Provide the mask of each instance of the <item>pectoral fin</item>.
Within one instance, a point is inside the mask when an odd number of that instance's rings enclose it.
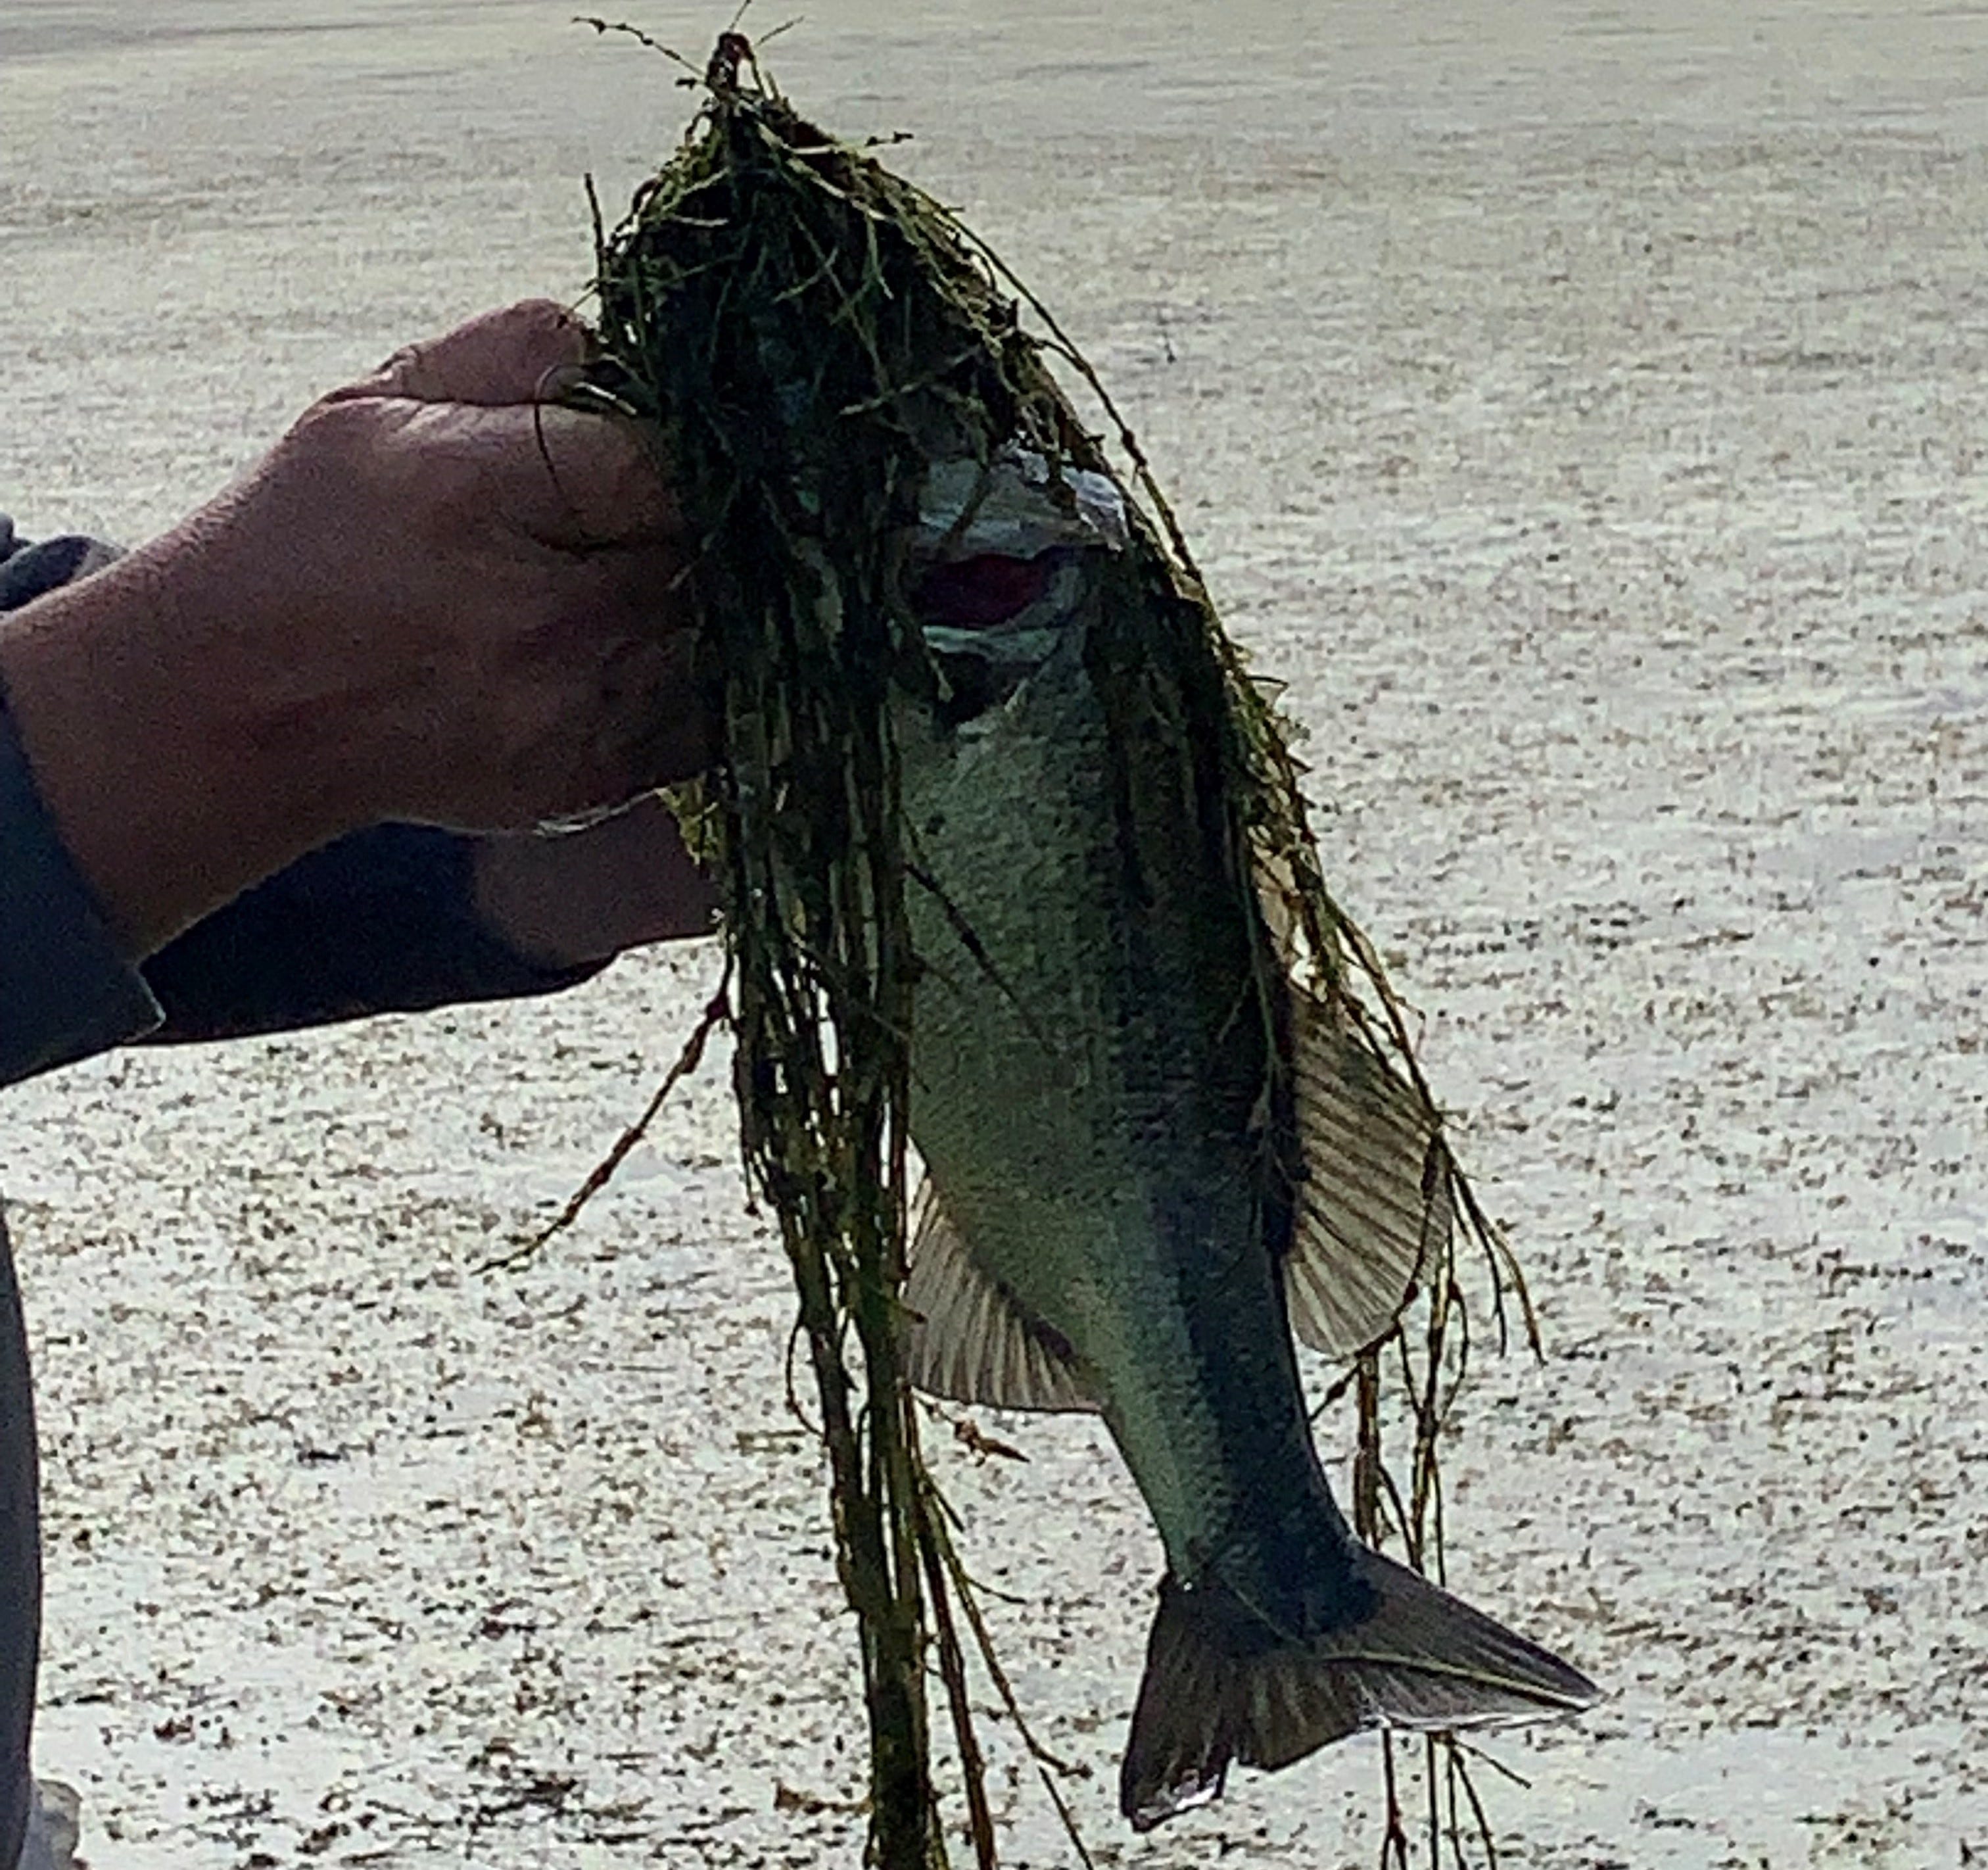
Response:
[[[1070,1346],[1059,1334],[1026,1311],[1004,1287],[978,1263],[928,1181],[920,1192],[903,1300],[909,1314],[904,1348],[906,1373],[913,1386],[931,1395],[971,1404],[1039,1412],[1093,1412],[1099,1406],[1087,1392]]]
[[[1413,1295],[1420,1275],[1446,1245],[1453,1222],[1447,1154],[1437,1116],[1419,1092],[1358,1041],[1330,1008],[1295,986],[1292,992],[1295,1105],[1306,1178],[1300,1193],[1292,1249],[1283,1267],[1292,1326],[1302,1342],[1335,1356],[1350,1357],[1387,1333]]]

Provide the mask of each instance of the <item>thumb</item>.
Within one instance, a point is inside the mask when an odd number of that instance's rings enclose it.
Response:
[[[376,397],[489,406],[533,403],[543,400],[590,354],[590,334],[580,319],[553,301],[533,299],[479,316],[441,336],[398,350],[370,376],[326,397],[327,402]]]

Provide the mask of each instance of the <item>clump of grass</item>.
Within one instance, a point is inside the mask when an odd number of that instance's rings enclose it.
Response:
[[[1373,952],[1325,888],[1284,724],[1221,629],[1186,546],[1131,432],[1113,414],[1122,462],[1088,431],[1046,360],[1053,353],[1111,401],[1053,320],[948,211],[872,157],[812,127],[763,75],[746,40],[733,32],[691,79],[702,100],[685,140],[610,231],[596,213],[600,357],[586,394],[654,426],[699,546],[690,576],[723,756],[684,811],[723,887],[738,1101],[748,1175],[769,1200],[792,1265],[829,1465],[837,1567],[859,1627],[870,1735],[871,1859],[888,1870],[932,1870],[946,1858],[926,1696],[928,1654],[947,1694],[977,1858],[991,1867],[996,1851],[958,1631],[963,1620],[1013,1713],[923,1461],[898,1345],[907,1238],[910,1031],[919,971],[906,913],[911,871],[891,721],[892,697],[935,698],[942,685],[911,607],[907,550],[928,465],[1023,445],[1059,467],[1108,472],[1143,492],[1151,515],[1133,514],[1141,583],[1172,618],[1205,633],[1223,697],[1226,762],[1238,812],[1288,926],[1286,960],[1336,1003],[1360,1040],[1427,1099],[1402,1016]],[[1417,1343],[1400,1327],[1348,1376],[1360,1439],[1354,1513],[1363,1536],[1401,1538],[1411,1562],[1441,1571],[1439,1437],[1469,1347],[1452,1243],[1445,1234],[1427,1272]],[[1489,1845],[1462,1755],[1430,1756],[1431,1834],[1457,1841],[1466,1804]],[[1490,1257],[1494,1302],[1520,1286],[1435,1130],[1425,1181],[1445,1183]],[[1404,1384],[1415,1437],[1404,1489],[1383,1455],[1381,1432],[1393,1381]],[[1391,1848],[1405,1851],[1388,1752]]]

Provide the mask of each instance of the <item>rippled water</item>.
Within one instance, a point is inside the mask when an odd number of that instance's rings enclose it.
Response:
[[[780,48],[789,88],[837,129],[913,130],[896,155],[970,215],[1055,305],[1123,397],[1233,620],[1307,725],[1328,866],[1421,1009],[1430,1070],[1530,1271],[1549,1335],[1547,1368],[1488,1365],[1466,1404],[1452,1473],[1453,1579],[1575,1656],[1616,1692],[1587,1723],[1496,1746],[1533,1787],[1487,1787],[1510,1863],[1538,1866],[1951,1865],[1987,1853],[1988,1074],[1982,1050],[1988,834],[1988,12],[1960,6],[1067,5],[826,0]],[[87,1851],[105,1868],[282,1861],[712,1865],[850,1860],[857,1742],[814,1476],[782,1402],[785,1273],[737,1195],[722,1072],[668,1113],[646,1165],[539,1267],[496,1283],[469,1270],[575,1182],[677,1049],[710,957],[635,961],[563,1001],[201,1054],[112,1061],[9,1095],[5,1165],[41,1344],[52,1561],[45,1767],[85,1786]],[[24,527],[141,534],[212,488],[316,391],[482,303],[584,282],[584,170],[614,199],[673,141],[685,104],[659,63],[569,28],[564,5],[8,2],[0,18],[0,337],[9,362],[0,496]],[[1022,1603],[997,1607],[1004,1648],[1047,1742],[1094,1773],[1073,1791],[1102,1863],[1371,1862],[1377,1774],[1365,1744],[1236,1788],[1217,1810],[1134,1842],[1109,1810],[1158,1560],[1124,1478],[1084,1425],[1002,1425],[1033,1459],[956,1475],[974,1564]],[[1030,1776],[997,1735],[998,1792],[1019,1864],[1063,1861]],[[661,4],[643,22],[696,53],[721,19]]]

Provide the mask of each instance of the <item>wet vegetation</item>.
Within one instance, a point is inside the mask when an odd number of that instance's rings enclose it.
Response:
[[[906,907],[921,882],[916,837],[902,810],[893,702],[942,700],[946,680],[917,627],[908,552],[928,467],[1021,444],[1060,470],[1107,472],[1133,495],[1132,570],[1153,614],[1205,639],[1226,773],[1282,966],[1330,1003],[1352,1040],[1424,1104],[1432,1135],[1423,1177],[1432,1224],[1417,1297],[1398,1322],[1327,1388],[1319,1408],[1351,1412],[1357,1443],[1352,1507],[1360,1534],[1439,1578],[1443,1569],[1442,1430],[1472,1344],[1464,1264],[1503,1344],[1510,1303],[1527,1341],[1535,1334],[1518,1273],[1456,1167],[1376,954],[1336,905],[1319,869],[1289,728],[1220,626],[1185,543],[1131,432],[1054,319],[954,215],[861,148],[818,130],[783,96],[735,32],[698,68],[633,32],[679,65],[698,105],[685,140],[611,228],[596,209],[600,358],[582,397],[654,425],[698,544],[689,577],[724,747],[714,773],[678,803],[695,844],[723,881],[727,981],[687,1061],[719,1020],[731,1024],[745,1164],[790,1258],[813,1398],[802,1407],[826,1446],[839,1574],[858,1626],[870,1732],[870,1858],[888,1870],[926,1870],[946,1862],[946,1798],[935,1774],[928,1681],[942,1687],[968,1835],[981,1865],[998,1858],[969,1676],[984,1669],[1062,1807],[1056,1763],[1026,1738],[925,1463],[898,1347],[911,1192],[909,1036],[920,972]],[[1427,1743],[1415,1787],[1395,1741],[1384,1741],[1384,1865],[1492,1851],[1466,1750],[1442,1738]],[[1283,982],[1259,985],[1266,1020]]]

